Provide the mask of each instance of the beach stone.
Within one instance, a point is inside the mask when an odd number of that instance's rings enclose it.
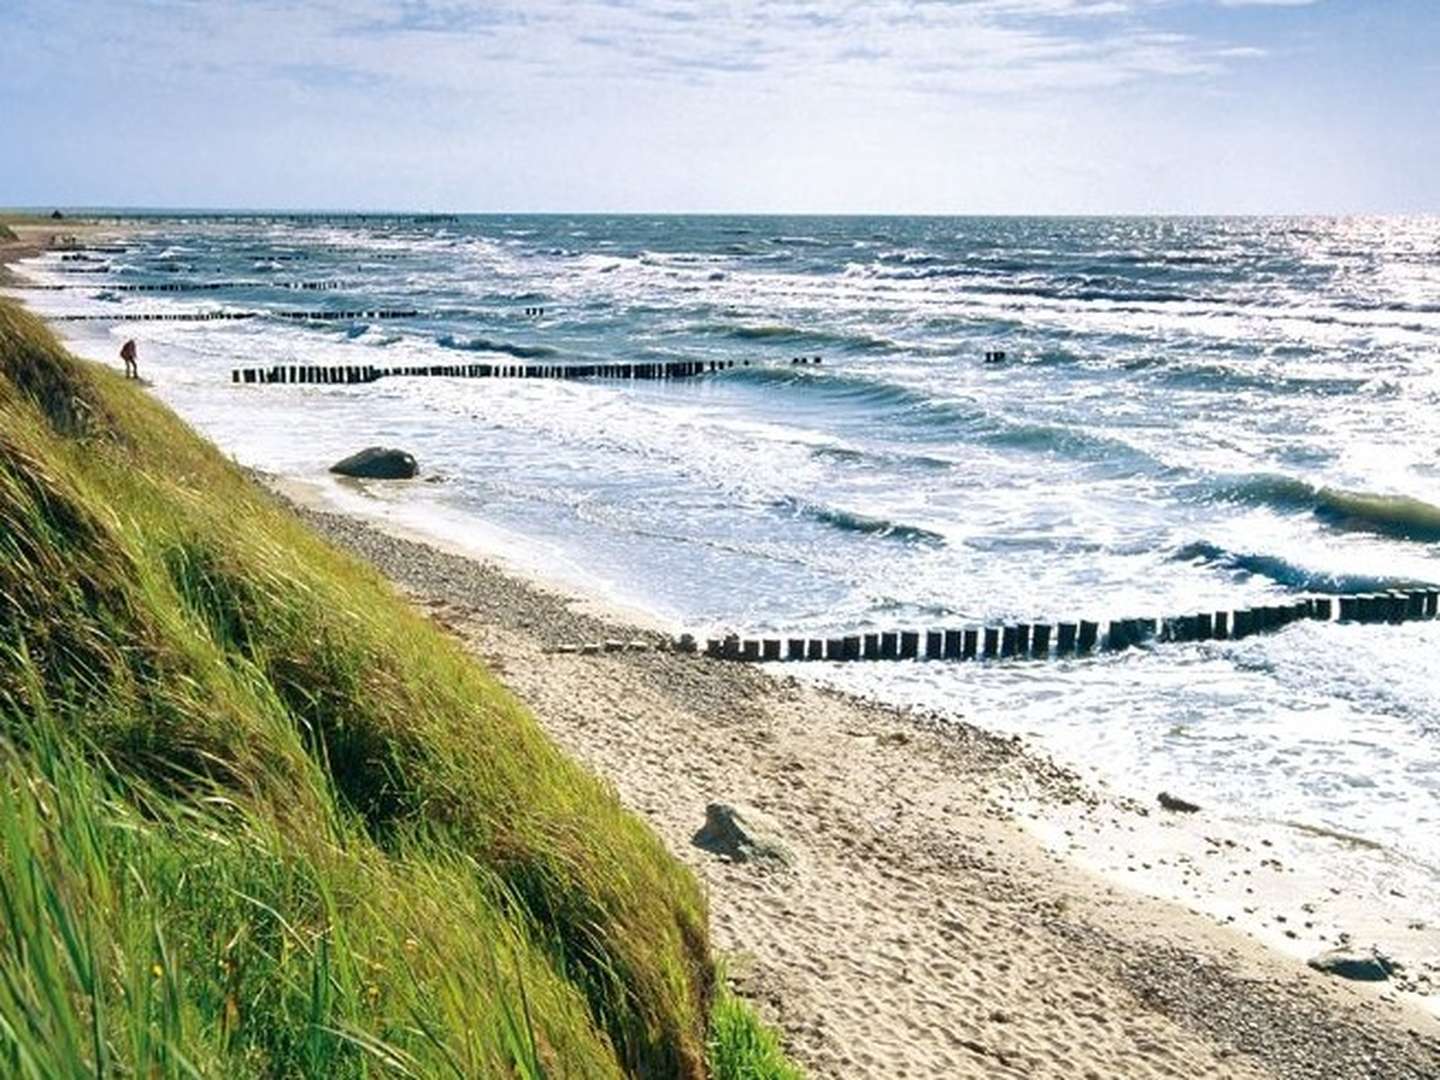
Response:
[[[369,447],[341,460],[330,467],[332,473],[358,478],[375,479],[410,479],[418,474],[418,466],[413,456],[403,450],[381,447]]]
[[[1162,791],[1157,798],[1160,806],[1168,811],[1186,813],[1194,813],[1199,811],[1200,807],[1196,804]]]
[[[1312,969],[1342,978],[1358,981],[1386,981],[1396,969],[1396,963],[1375,948],[1367,951],[1344,947],[1338,947],[1323,952],[1309,959],[1307,963]]]
[[[785,866],[792,866],[795,860],[794,853],[781,837],[778,825],[761,811],[748,805],[713,802],[707,805],[705,825],[691,838],[696,846],[716,854],[726,855],[738,862],[755,861],[776,863]]]

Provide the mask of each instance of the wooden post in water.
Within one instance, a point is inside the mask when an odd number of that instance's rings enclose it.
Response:
[[[832,661],[839,661],[844,659],[843,653],[844,649],[843,639],[837,638],[826,640],[826,652],[825,659]]]
[[[1006,625],[1001,630],[1001,637],[1000,654],[1001,658],[1010,658],[1015,655],[1017,648],[1017,630],[1016,626]]]
[[[1063,622],[1058,624],[1057,633],[1056,651],[1058,656],[1068,656],[1073,655],[1076,645],[1077,624]]]
[[[918,654],[919,634],[914,631],[902,631],[900,637],[900,659],[916,659]]]
[[[1228,613],[1223,611],[1218,611],[1213,613],[1212,620],[1213,632],[1215,639],[1228,639],[1230,635]]]
[[[999,654],[1000,642],[1000,633],[998,629],[993,627],[986,627],[983,631],[983,658],[988,660],[997,658]]]
[[[825,644],[822,639],[809,639],[807,645],[807,650],[806,659],[812,661],[824,660],[824,650]]]
[[[766,661],[778,661],[781,657],[781,642],[777,639],[764,639],[762,647],[762,658]]]
[[[963,646],[961,656],[961,660],[976,660],[979,649],[979,630],[972,628],[965,628],[963,632]]]
[[[961,631],[946,629],[944,633],[944,658],[948,660],[957,660],[961,658],[962,635]]]
[[[1050,651],[1051,625],[1047,624],[1038,624],[1033,627],[1031,653],[1032,657],[1038,659],[1048,659]]]
[[[741,657],[745,662],[757,662],[760,658],[760,641],[753,639],[748,639],[743,642]]]
[[[898,658],[898,634],[894,632],[881,632],[881,660],[894,660]]]
[[[1082,654],[1090,653],[1096,646],[1098,642],[1099,628],[1098,623],[1092,621],[1080,620],[1077,638],[1077,651]]]
[[[881,660],[881,639],[879,633],[866,633],[863,638],[863,659],[868,660]]]
[[[862,649],[861,637],[857,635],[848,635],[843,640],[843,646],[842,659],[849,661],[857,661],[861,659]]]
[[[1440,590],[1434,589],[1426,589],[1425,617],[1430,618],[1435,618],[1440,612]]]
[[[943,631],[935,630],[926,631],[925,659],[930,660],[937,660],[944,658],[944,636]]]
[[[1107,639],[1107,647],[1111,650],[1122,650],[1130,646],[1128,622],[1121,620],[1112,620],[1109,625],[1109,633]]]
[[[787,644],[787,659],[791,661],[801,661],[805,659],[805,643],[804,639],[788,639]]]

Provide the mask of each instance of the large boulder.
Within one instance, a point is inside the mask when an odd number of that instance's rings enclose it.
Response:
[[[380,447],[369,447],[338,462],[330,467],[330,472],[346,476],[369,479],[410,479],[418,474],[418,466],[413,456],[403,450]]]
[[[1396,963],[1377,949],[1363,950],[1341,947],[1328,950],[1306,961],[1312,969],[1343,978],[1358,981],[1386,981],[1396,969]]]
[[[705,825],[691,838],[695,845],[714,854],[725,855],[737,862],[756,861],[788,866],[794,864],[794,853],[781,838],[778,825],[769,817],[754,807],[711,802],[707,805]]]

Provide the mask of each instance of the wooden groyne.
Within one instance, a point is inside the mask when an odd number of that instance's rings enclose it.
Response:
[[[183,293],[243,289],[271,289],[293,291],[332,291],[357,287],[357,282],[340,280],[301,281],[235,280],[201,282],[170,282],[94,284],[23,283],[5,287],[22,291],[58,291],[69,290],[104,291],[120,293]],[[127,316],[113,315],[118,322]]]
[[[353,366],[276,365],[265,369],[249,368],[232,370],[232,384],[365,384],[389,377],[406,377],[552,379],[621,379],[650,380],[692,377],[732,369],[737,362],[712,360],[635,363],[545,364],[523,363],[483,363],[389,367]]]
[[[603,379],[658,380],[694,377],[752,365],[749,361],[721,360],[689,360],[630,363],[544,363],[502,362],[384,367],[370,365],[324,366],[283,364],[265,368],[232,369],[232,383],[247,385],[293,384],[365,384],[389,377],[408,377],[538,379]],[[821,358],[791,358],[791,365],[821,364]]]
[[[133,322],[176,322],[231,321],[261,318],[274,318],[297,321],[366,321],[414,318],[421,314],[418,309],[377,309],[373,310],[345,310],[271,311],[249,310],[202,312],[108,313],[47,315],[47,320],[62,322],[84,321]]]
[[[1279,630],[1295,622],[1395,623],[1436,619],[1440,604],[1440,589],[1430,587],[1373,593],[1317,596],[1235,610],[1203,611],[1162,618],[1126,618],[1056,622],[1015,622],[1002,625],[883,630],[822,638],[796,636],[747,638],[733,634],[704,641],[703,654],[714,659],[745,662],[806,661],[980,661],[1064,659],[1158,643],[1238,640]],[[687,633],[674,641],[678,652],[700,652],[699,640]]]

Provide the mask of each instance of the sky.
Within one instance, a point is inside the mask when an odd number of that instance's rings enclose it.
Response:
[[[573,0],[0,0],[0,205],[383,209],[474,212],[1083,213],[1440,212],[1440,0]]]

